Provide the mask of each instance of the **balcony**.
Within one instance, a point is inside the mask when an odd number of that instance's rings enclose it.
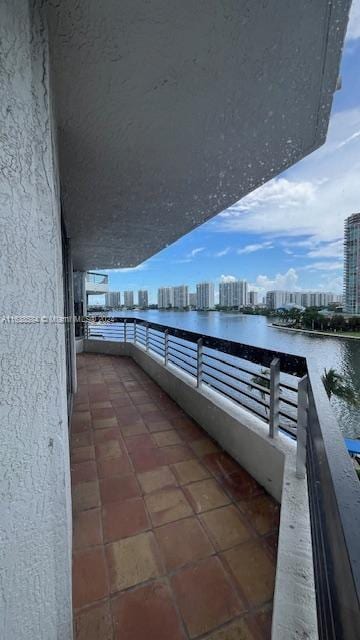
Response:
[[[88,295],[99,295],[103,294],[108,293],[108,275],[106,274],[91,272],[87,272],[85,281],[86,293]]]
[[[73,598],[76,640],[144,639],[169,640],[203,637],[219,638],[231,630],[235,637],[253,639],[270,638],[279,514],[279,506],[249,474],[229,456],[130,358],[92,354],[80,354],[78,367],[79,390],[75,400],[71,443],[74,538]]]
[[[103,484],[106,476],[96,476],[105,464],[118,479],[109,481],[113,503],[102,510],[106,563],[110,573],[110,585],[104,587],[117,604],[112,606],[113,623],[128,626],[127,608],[140,597],[115,566],[116,556],[115,539],[135,535],[154,540],[151,553],[154,576],[136,579],[150,599],[166,574],[171,587],[164,599],[180,612],[183,625],[180,637],[231,637],[232,625],[249,625],[247,638],[356,638],[359,621],[359,512],[348,507],[359,503],[360,489],[322,385],[304,358],[258,348],[130,318],[118,318],[87,324],[79,375],[80,391],[76,400],[75,429],[84,428],[85,435],[74,436],[74,444],[86,444],[97,462],[88,463],[92,482]],[[231,612],[211,615],[203,585],[218,582],[217,572],[196,582],[197,568],[211,563],[226,574],[241,604]],[[126,529],[128,506],[114,506],[127,491],[126,483],[131,481],[132,501],[147,505],[138,530]],[[197,525],[201,525],[215,550],[205,558],[193,557],[202,536]],[[194,466],[202,476],[181,477],[181,469]],[[80,632],[87,619],[84,611],[76,611]],[[123,566],[138,552],[129,544]],[[276,563],[277,514],[280,503],[279,543]],[[161,550],[161,531],[165,531],[167,551]],[[142,479],[144,474],[152,484],[149,495]],[[245,540],[240,537],[240,522],[250,536]],[[102,456],[119,458],[118,462],[102,462]],[[272,591],[275,587],[271,630]],[[106,438],[113,440],[112,445],[101,443]],[[122,474],[130,476],[123,487]],[[139,629],[131,618],[130,629]],[[142,637],[139,631],[128,637]],[[186,595],[193,584],[192,597]]]

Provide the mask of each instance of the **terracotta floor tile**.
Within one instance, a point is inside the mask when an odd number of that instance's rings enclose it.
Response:
[[[175,477],[168,466],[163,466],[147,472],[139,473],[137,477],[142,489],[143,493],[147,494],[164,488],[173,487],[177,486],[177,482]]]
[[[114,428],[97,429],[92,432],[94,444],[100,444],[106,442],[110,440],[114,440],[118,439],[120,442],[122,439],[122,435],[119,427],[112,427]]]
[[[120,444],[118,438],[113,440],[108,440],[99,444],[96,444],[95,448],[96,454],[96,459],[99,460],[111,458],[117,458],[121,456],[122,452]]]
[[[174,464],[172,467],[179,481],[180,485],[184,485],[193,482],[199,481],[209,477],[210,475],[207,469],[196,459],[192,459]]]
[[[183,426],[178,430],[181,436],[182,440],[186,442],[190,442],[194,440],[198,440],[203,437],[204,433],[203,429],[195,425],[191,425],[187,426]]]
[[[166,460],[162,450],[158,448],[150,449],[142,449],[134,452],[130,454],[131,459],[134,465],[135,471],[139,473],[151,470],[166,464]]]
[[[276,563],[277,558],[278,544],[278,531],[274,532],[276,533],[272,533],[264,538],[264,542],[272,557],[275,563]]]
[[[170,419],[171,423],[176,429],[180,429],[184,427],[190,427],[197,426],[195,422],[190,418],[188,417],[182,412],[182,415],[176,416],[178,415],[173,415]],[[174,404],[174,409],[176,414],[178,409],[177,405]],[[168,415],[170,416],[172,412],[168,409]]]
[[[139,486],[135,474],[130,474],[128,475],[111,477],[100,480],[100,492],[102,504],[105,504],[113,502],[121,502],[141,495]]]
[[[164,460],[164,464],[172,464],[193,458],[194,458],[194,454],[188,446],[184,444],[185,445],[179,445],[169,446],[163,449]]]
[[[212,633],[206,637],[206,640],[256,640],[259,638],[253,634],[247,622],[244,618],[242,618],[237,620],[226,625],[220,629]],[[265,636],[260,640],[266,640]]]
[[[191,567],[181,570],[170,579],[178,604],[189,634],[192,638],[210,631],[229,620],[241,612],[242,607],[238,597],[217,557],[211,557]]]
[[[197,440],[192,440],[189,445],[196,455],[200,457],[219,451],[219,447],[215,443],[214,441],[207,437],[203,437]]]
[[[118,424],[118,420],[115,416],[110,418],[99,418],[95,419],[95,417],[92,421],[92,425],[94,429],[110,428],[117,427],[119,423]]]
[[[151,435],[147,433],[136,435],[133,436],[125,437],[125,441],[126,447],[129,453],[131,453],[140,449],[147,448],[155,448],[155,444],[153,439]]]
[[[102,530],[100,509],[92,509],[84,511],[80,511],[74,514],[73,523],[73,546],[74,550],[78,550],[102,544]]]
[[[205,465],[216,477],[221,476],[227,476],[239,472],[240,467],[236,461],[230,456],[224,452],[219,452],[217,453],[212,453],[205,456],[203,461]]]
[[[151,397],[146,393],[142,391],[131,391],[130,389],[129,394],[130,398],[134,405],[139,409],[141,405],[151,405]],[[154,409],[156,410],[157,408],[154,404]]]
[[[76,609],[102,599],[108,596],[109,590],[105,560],[103,547],[95,547],[82,551],[78,551],[73,554],[73,604]]]
[[[196,518],[189,518],[170,523],[155,529],[155,533],[161,554],[168,572],[173,571],[185,565],[202,559],[214,553],[214,549],[209,539]]]
[[[117,412],[117,419],[120,426],[126,426],[133,423],[141,420],[141,416],[136,407],[133,405],[130,407],[122,407],[121,410]]]
[[[260,611],[259,611],[250,618],[249,623],[253,625],[254,630],[256,630],[262,640],[271,640],[272,614],[272,607],[268,607]]]
[[[86,461],[91,460],[95,460],[95,450],[93,445],[87,445],[89,446],[77,447],[71,451],[71,460],[72,464]]]
[[[93,481],[97,479],[97,472],[96,465],[95,461],[86,461],[79,463],[75,464],[71,464],[71,476],[72,484],[75,485],[82,482],[86,482]]]
[[[252,606],[259,606],[271,600],[273,596],[275,576],[275,566],[264,549],[260,541],[254,540],[250,540],[228,551],[226,551],[222,554],[246,598]]]
[[[207,512],[200,516],[201,521],[205,527],[214,543],[217,550],[223,550],[228,549],[245,541],[251,538],[251,533],[244,522],[237,508],[231,505]]]
[[[106,543],[135,535],[150,528],[150,524],[148,518],[142,498],[135,498],[121,502],[112,502],[103,506],[102,511],[103,528],[104,542]]]
[[[155,493],[149,494],[145,496],[145,502],[153,523],[154,527],[192,515],[193,511],[185,496],[181,489],[175,488],[171,488],[169,489],[163,489]]]
[[[243,469],[239,467],[237,472],[227,476],[218,476],[218,480],[227,493],[228,493],[234,501],[245,500],[264,494],[263,488]]]
[[[279,525],[279,506],[269,495],[263,495],[244,502],[239,502],[239,507],[245,514],[258,533],[262,535],[269,533],[277,529]]]
[[[151,398],[152,397],[148,396],[148,400],[146,403],[142,403],[137,406],[139,412],[144,416],[150,414],[156,413],[158,414],[159,413],[159,409],[157,405],[155,403],[151,402]]]
[[[110,403],[110,401],[108,401],[110,405],[110,407],[97,408],[93,408],[92,404],[91,411],[92,419],[95,420],[99,419],[116,418],[116,416],[112,407]]]
[[[92,606],[81,611],[75,616],[75,640],[113,640],[113,626],[109,600]]]
[[[73,411],[76,412],[89,411],[90,406],[89,403],[88,399],[85,399],[87,400],[83,402],[79,402],[75,401],[74,404]]]
[[[91,431],[87,431],[83,432],[77,433],[72,434],[71,441],[71,450],[72,450],[78,447],[83,447],[92,445],[93,441],[93,436]]]
[[[188,485],[184,489],[185,493],[189,499],[196,513],[200,513],[212,509],[228,504],[230,500],[222,490],[217,482],[212,479],[208,479]]]
[[[163,431],[154,433],[153,437],[156,443],[160,447],[181,444],[182,440],[181,439],[175,430],[171,430],[167,431]]]
[[[88,509],[92,509],[100,506],[100,502],[99,485],[98,480],[89,482],[80,483],[72,487],[72,504],[74,512],[80,511]]]
[[[162,575],[163,570],[153,533],[147,532],[115,542],[106,547],[106,553],[109,570],[110,588],[111,594]]]
[[[166,431],[172,429],[173,427],[170,421],[164,420],[156,421],[152,422],[147,420],[147,417],[145,417],[145,421],[148,429],[151,432],[157,432]]]
[[[175,608],[170,590],[167,584],[163,582],[157,581],[148,585],[121,594],[112,601],[112,608],[116,640],[184,640],[185,636],[182,627],[181,621]]]
[[[99,460],[97,463],[98,474],[99,478],[106,478],[119,475],[127,475],[133,472],[132,467],[127,455],[123,455],[117,458],[110,458]]]
[[[112,405],[110,401],[108,400],[102,401],[98,401],[92,402],[90,398],[90,402],[91,412],[96,409],[111,409],[112,407]]]
[[[136,435],[147,434],[148,430],[145,424],[142,420],[137,420],[135,421],[120,427],[121,432],[124,437],[131,437]]]
[[[145,413],[144,412],[142,416],[144,420],[147,424],[152,424],[162,422],[166,420],[168,416],[164,412],[157,409],[156,411],[154,410],[150,412]],[[173,425],[172,427],[171,423],[169,428],[173,428]]]
[[[91,422],[91,415],[89,411],[74,411],[72,415],[71,422],[71,429],[72,433],[76,433],[86,431],[90,428]]]

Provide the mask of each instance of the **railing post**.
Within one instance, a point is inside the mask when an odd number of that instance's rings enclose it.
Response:
[[[124,343],[128,342],[127,341],[127,323],[125,318],[124,320]]]
[[[134,324],[134,328],[133,339],[134,343],[136,343],[136,319],[134,319],[133,324]]]
[[[297,421],[297,441],[296,464],[296,477],[300,479],[304,479],[306,475],[306,444],[308,420],[308,376],[306,375],[299,381],[298,388],[298,398]]]
[[[146,351],[149,351],[149,326],[147,322],[146,325]]]
[[[197,388],[201,387],[202,381],[202,375],[203,373],[202,368],[203,346],[203,340],[201,337],[197,342]]]
[[[169,339],[169,335],[168,330],[165,330],[165,335],[164,354],[164,360],[165,368],[168,364],[168,357]]]
[[[277,436],[279,427],[279,415],[280,393],[280,362],[278,358],[274,358],[270,365],[270,408],[269,431],[269,435],[272,439]]]

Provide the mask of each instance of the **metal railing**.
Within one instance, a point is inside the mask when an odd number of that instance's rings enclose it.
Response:
[[[87,272],[86,275],[86,282],[94,284],[108,284],[108,275],[106,274],[97,273],[93,272]]]
[[[269,350],[146,321],[136,318],[94,318],[92,322],[86,324],[85,336],[89,339],[132,342],[161,359],[165,367],[175,367],[191,377],[199,389],[210,388],[247,409],[269,424],[269,437],[276,438],[280,429],[297,441],[296,476],[307,480],[308,487],[319,634],[322,640],[357,640],[360,636],[360,484],[356,476],[319,375],[303,357]]]

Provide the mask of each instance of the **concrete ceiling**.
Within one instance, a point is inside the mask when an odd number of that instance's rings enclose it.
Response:
[[[72,241],[74,265],[78,269],[127,267],[136,265],[232,204],[260,184],[274,176],[322,144],[326,135],[333,93],[336,86],[342,44],[348,16],[349,0],[180,0],[173,2],[166,0],[49,0],[47,7],[58,137],[63,206],[68,233]]]

